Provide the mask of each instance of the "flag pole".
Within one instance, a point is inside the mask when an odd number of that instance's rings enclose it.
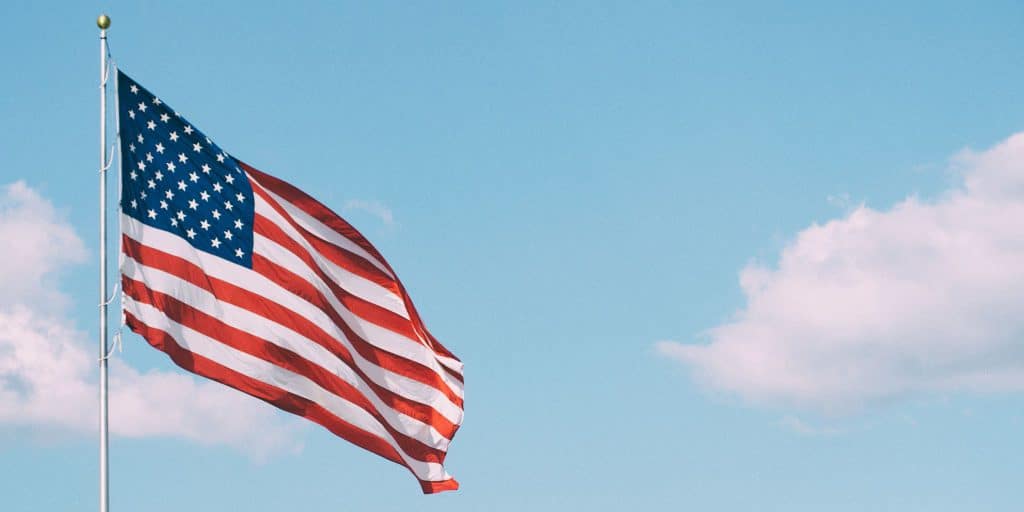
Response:
[[[108,459],[108,362],[109,350],[107,342],[107,263],[106,248],[107,242],[106,171],[109,167],[106,145],[106,85],[108,77],[107,38],[107,30],[110,25],[110,18],[106,15],[100,15],[96,22],[100,30],[101,67],[100,72],[100,140],[99,205],[100,213],[99,240],[100,280],[99,295],[100,299],[99,308],[99,403],[100,407],[99,442],[99,512],[108,512],[109,502]]]

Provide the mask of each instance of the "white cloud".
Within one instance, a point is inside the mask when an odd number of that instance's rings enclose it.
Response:
[[[232,446],[260,460],[273,453],[298,451],[301,447],[296,435],[299,425],[290,419],[284,419],[269,405],[217,383],[198,379],[183,372],[154,371],[141,373],[115,360],[110,371],[110,424],[112,433],[127,437],[141,437],[158,436],[183,438],[205,444],[219,444]],[[90,398],[96,394],[90,388]]]
[[[0,188],[0,240],[4,240],[3,263],[0,267],[0,283],[4,292],[0,295],[0,306],[29,303],[50,308],[66,306],[65,296],[58,291],[55,281],[62,269],[71,264],[82,263],[86,258],[85,247],[69,224],[65,223],[51,204],[21,181]]]
[[[0,268],[0,313],[0,425],[49,428],[82,433],[97,430],[96,341],[89,339],[66,315],[70,299],[57,288],[56,282],[62,270],[87,259],[83,243],[50,203],[22,182],[0,187],[0,240],[14,241],[5,248],[4,263]],[[281,418],[272,407],[219,384],[195,378],[183,372],[138,371],[113,358],[110,373],[110,433],[128,437],[160,436],[182,438],[202,443],[230,445],[258,458],[275,452],[296,450],[299,446],[294,435],[295,423]]]
[[[775,267],[752,263],[742,270],[739,279],[747,305],[729,321],[706,331],[706,344],[657,343],[658,351],[687,365],[703,383],[756,402],[805,407],[828,413],[840,413],[913,395],[950,392],[1024,392],[1024,134],[1018,134],[984,152],[963,151],[952,159],[962,183],[934,202],[909,197],[884,212],[860,205],[838,219],[804,229],[784,248]]]
[[[793,432],[807,436],[828,436],[837,435],[842,432],[836,428],[818,426],[810,424],[796,416],[788,415],[782,418],[779,422],[780,426]]]
[[[389,226],[394,225],[394,217],[392,211],[381,202],[373,200],[365,200],[353,199],[345,202],[343,209],[347,211],[350,210],[360,210],[368,213],[380,219],[385,224]]]

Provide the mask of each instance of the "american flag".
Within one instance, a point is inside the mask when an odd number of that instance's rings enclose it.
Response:
[[[319,424],[348,441],[410,469],[426,494],[459,488],[443,466],[447,449],[463,418],[463,364],[427,331],[406,291],[389,264],[361,234],[333,211],[303,192],[232,157],[162,101],[125,74],[117,72],[118,109],[122,164],[121,204],[123,309],[127,325],[184,369],[232,387]]]

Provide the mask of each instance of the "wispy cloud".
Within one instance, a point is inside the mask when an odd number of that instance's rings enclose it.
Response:
[[[796,416],[788,415],[779,420],[779,425],[793,432],[807,436],[830,436],[837,435],[841,433],[839,429],[828,427],[818,426],[810,424]]]
[[[50,202],[22,182],[0,187],[0,239],[9,240],[0,273],[0,361],[0,425],[52,428],[74,432],[92,432],[97,426],[95,343],[73,324],[66,311],[71,299],[59,290],[59,275],[87,259],[84,244]],[[276,452],[297,450],[300,446],[294,434],[297,424],[280,417],[272,408],[238,392],[209,381],[201,381],[183,372],[139,371],[114,358],[110,376],[111,434],[129,437],[164,436],[182,438],[206,444],[230,445],[258,459]]]
[[[731,320],[707,331],[705,343],[659,342],[656,349],[691,368],[699,381],[759,403],[794,405],[836,414],[875,404],[926,393],[1024,391],[1024,229],[1024,134],[1018,134],[984,152],[963,151],[951,161],[963,182],[933,202],[910,197],[882,212],[860,205],[824,225],[812,225],[800,232],[782,251],[775,267],[752,262],[740,272],[739,280],[747,303]]]
[[[343,207],[345,211],[357,210],[366,212],[378,218],[386,225],[390,226],[394,225],[394,219],[393,212],[381,202],[374,200],[368,200],[352,199],[345,202]]]

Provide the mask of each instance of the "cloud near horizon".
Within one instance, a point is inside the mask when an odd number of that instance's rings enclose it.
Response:
[[[729,321],[705,331],[706,343],[658,342],[657,352],[685,364],[704,385],[762,404],[799,407],[829,414],[840,414],[912,396],[952,392],[1024,392],[1024,136],[1022,132],[981,153],[965,149],[951,159],[960,183],[936,200],[927,201],[911,196],[884,211],[859,205],[840,218],[805,228],[784,247],[774,268],[753,262],[740,271],[739,282],[747,302]]]
[[[0,320],[0,426],[43,428],[76,433],[96,432],[98,422],[96,352],[93,340],[75,326],[67,311],[72,301],[58,287],[61,272],[86,261],[87,252],[80,238],[50,203],[22,181],[0,187],[0,239],[18,241],[5,248],[4,265],[0,266]],[[293,432],[298,426],[278,416],[273,409],[257,400],[213,382],[198,379],[184,372],[140,371],[115,358],[111,360],[110,383],[110,434],[127,437],[174,437],[206,444],[228,445],[258,459],[274,453],[297,450],[301,447]]]

